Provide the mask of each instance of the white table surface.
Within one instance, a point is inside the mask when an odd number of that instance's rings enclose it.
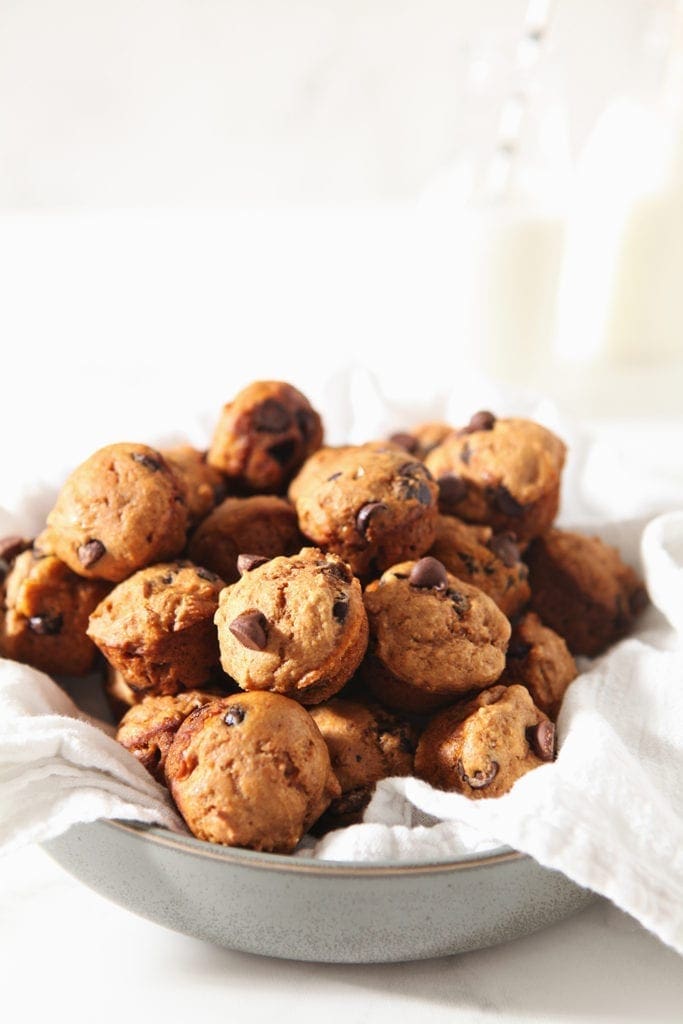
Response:
[[[276,1019],[283,1024],[324,1020],[326,1024],[381,1024],[406,1020],[476,1024],[483,1022],[561,1022],[567,1024],[594,1022],[680,1022],[683,1018],[683,960],[604,899],[550,928],[502,946],[453,957],[413,963],[363,966],[310,964],[273,960],[217,948],[150,923],[105,900],[65,873],[37,846],[4,857],[0,870],[0,971],[3,1007],[13,1009],[5,1021],[103,1024],[154,1020],[171,1024],[199,1020],[258,1023]]]

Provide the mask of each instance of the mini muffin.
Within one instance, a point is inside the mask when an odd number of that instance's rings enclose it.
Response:
[[[545,624],[561,635],[574,655],[596,656],[631,630],[637,615],[647,604],[647,593],[635,572],[623,562],[617,550],[596,538],[554,528],[533,542],[525,556],[529,568],[532,593],[531,605]]]
[[[117,741],[136,757],[143,765],[162,785],[166,784],[164,770],[167,753],[178,729],[188,715],[197,708],[217,699],[217,694],[204,691],[191,690],[174,695],[147,696],[140,702],[129,708],[120,722],[116,735]]]
[[[442,512],[455,515],[468,522],[487,524],[496,532],[512,531],[521,543],[547,530],[557,514],[560,492],[560,481],[566,450],[564,443],[549,430],[530,420],[516,418],[498,419],[489,412],[479,412],[473,416],[468,426],[452,435],[427,455],[425,461],[439,484],[439,503]]]
[[[438,489],[430,473],[422,463],[406,458],[406,453],[396,448],[384,449],[372,445],[350,446],[337,450],[324,449],[309,459],[290,489],[290,498],[294,501],[302,533],[324,550],[335,552],[349,564],[356,575],[364,577],[405,559],[417,558],[431,546],[435,536]]]
[[[336,698],[309,710],[328,747],[333,770],[341,786],[341,796],[333,802],[314,828],[319,834],[360,821],[378,780],[392,776],[404,776],[412,774],[414,755],[417,743],[417,730],[407,721],[386,711],[378,705]]]
[[[505,671],[499,681],[504,684],[520,684],[528,689],[537,707],[555,721],[564,695],[570,684],[578,674],[576,665],[563,638],[551,629],[544,626],[536,613],[529,612],[513,626],[512,634],[507,653]]]
[[[217,843],[279,853],[291,853],[306,832],[340,793],[340,786],[332,770],[327,746],[311,716],[297,703],[279,694],[257,692],[226,697],[203,706],[189,715],[178,730],[167,755],[165,769],[167,782],[178,808],[195,837]]]
[[[161,453],[183,483],[187,505],[189,527],[193,528],[206,517],[217,504],[222,501],[226,494],[226,481],[222,474],[206,462],[206,453],[198,450],[190,445],[179,445],[166,449],[162,449]]]
[[[361,671],[362,678],[378,700],[390,707],[408,712],[425,713],[453,702],[466,693],[482,689],[498,679],[505,667],[505,653],[510,634],[509,620],[483,591],[449,574],[439,561],[430,556],[415,562],[405,562],[394,566],[366,588],[364,598],[370,626],[370,644]]]
[[[4,656],[27,664],[53,675],[85,675],[92,669],[98,650],[86,634],[89,616],[111,588],[108,583],[86,580],[72,572],[64,563],[54,556],[44,556],[32,550],[26,550],[15,558],[4,583],[4,593],[0,615],[0,653]]]
[[[238,557],[242,552],[263,556],[269,559],[278,555],[290,555],[298,551],[304,542],[299,530],[296,513],[292,505],[282,498],[272,495],[260,495],[243,498],[227,498],[199,525],[188,546],[189,557],[198,564],[203,565],[217,573],[228,583],[234,583],[240,576],[237,566]]]
[[[159,452],[145,445],[122,443],[101,448],[77,468],[67,479],[47,520],[49,549],[79,575],[119,582],[146,565],[175,557],[185,545],[188,516],[184,487],[175,472]]]
[[[520,685],[504,686],[498,685],[485,690],[472,700],[446,709],[434,717],[421,736],[415,756],[415,774],[439,789],[459,792],[472,799],[500,796],[509,791],[516,780],[531,770],[553,760],[555,745],[555,726],[534,704],[529,692]]]
[[[0,538],[0,584],[4,580],[17,557],[24,551],[31,549],[33,543],[30,539],[17,535],[9,535]]]
[[[218,606],[218,595],[225,584],[219,577],[203,568],[182,561],[154,565],[138,572],[114,588],[92,613],[87,634],[100,649],[109,663],[121,672],[128,686],[137,694],[174,694],[186,689],[201,688],[213,675],[219,663],[218,641],[212,619]]]
[[[284,493],[289,481],[308,456],[321,446],[323,434],[321,419],[306,397],[290,384],[276,381],[257,381],[240,391],[233,401],[225,405],[215,431],[208,454],[208,463],[248,492]]]
[[[428,553],[441,562],[451,574],[483,590],[509,618],[515,615],[527,604],[530,597],[527,568],[521,558],[519,547],[513,534],[509,533],[494,534],[490,527],[467,524],[452,516],[438,516],[436,539]]]
[[[215,620],[218,631],[223,669],[245,690],[268,690],[289,696],[304,704],[316,704],[336,694],[356,670],[366,649],[368,629],[360,585],[344,562],[333,554],[327,555],[315,548],[303,548],[297,556],[279,556],[246,571],[239,581],[223,590]]]
[[[409,453],[422,460],[436,447],[444,442],[456,430],[453,426],[443,421],[430,421],[416,425],[408,431],[392,434],[388,440],[400,445]]]

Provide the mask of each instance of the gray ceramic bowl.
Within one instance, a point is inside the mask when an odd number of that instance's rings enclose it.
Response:
[[[455,953],[496,944],[535,931],[584,907],[594,896],[556,872],[543,868],[530,858],[504,847],[484,855],[423,864],[385,863],[359,865],[269,854],[218,846],[163,830],[116,822],[99,822],[77,826],[44,847],[65,869],[98,892],[130,910],[170,928],[228,948],[280,958],[339,963],[383,962],[420,959]]]

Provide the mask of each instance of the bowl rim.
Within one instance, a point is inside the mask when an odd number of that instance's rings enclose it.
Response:
[[[163,848],[177,850],[182,853],[245,868],[286,873],[309,874],[333,877],[366,877],[419,875],[478,869],[514,861],[529,859],[528,855],[505,845],[475,855],[467,853],[417,862],[393,860],[358,862],[319,859],[306,856],[277,854],[215,844],[158,826],[115,819],[100,819],[100,824]]]

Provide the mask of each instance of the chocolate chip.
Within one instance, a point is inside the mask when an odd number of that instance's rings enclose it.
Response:
[[[338,596],[333,603],[332,614],[336,621],[343,625],[347,617],[349,608],[349,602],[347,596]]]
[[[479,770],[471,776],[466,775],[461,759],[459,759],[456,766],[457,771],[460,778],[464,783],[475,789],[483,788],[489,785],[496,776],[499,769],[499,764],[492,760],[487,771]]]
[[[130,454],[132,459],[143,466],[147,469],[153,472],[158,472],[161,468],[161,462],[144,453],[134,452]]]
[[[210,582],[214,582],[218,581],[220,577],[216,574],[202,567],[197,567],[196,572],[197,576],[201,579]]]
[[[275,399],[267,399],[255,409],[252,415],[252,424],[255,430],[261,432],[280,433],[290,428],[292,424],[292,418],[288,409]]]
[[[506,567],[511,568],[520,563],[521,559],[519,547],[516,542],[516,538],[514,534],[510,532],[504,532],[492,536],[488,544],[489,548],[497,557],[501,559]]]
[[[301,408],[296,411],[295,418],[300,431],[305,439],[308,439],[314,435],[317,425],[317,418],[315,413],[311,409]]]
[[[294,456],[296,451],[296,442],[293,440],[287,440],[268,447],[268,454],[281,466],[285,466],[290,463]]]
[[[499,510],[505,515],[515,518],[521,517],[525,510],[525,506],[519,503],[505,486],[501,484],[491,492],[494,500],[497,505]]]
[[[472,453],[472,451],[468,443],[465,442],[460,452],[459,457],[464,464],[469,465]]]
[[[77,548],[77,556],[84,568],[89,568],[102,558],[106,552],[105,546],[99,539],[92,539]]]
[[[243,646],[253,650],[264,650],[267,644],[267,629],[268,623],[266,617],[259,610],[251,610],[242,613],[233,620],[229,626],[230,631]]]
[[[457,556],[463,564],[470,575],[475,575],[479,567],[477,561],[470,553],[461,551],[456,551]]]
[[[401,447],[412,454],[416,452],[419,446],[419,442],[417,438],[409,433],[402,432],[398,432],[393,434],[388,438],[389,442]]]
[[[37,635],[56,635],[61,632],[63,624],[63,616],[59,614],[54,615],[47,614],[29,617],[28,623],[30,630]]]
[[[240,704],[233,704],[230,707],[224,717],[224,723],[229,726],[239,725],[243,722],[246,716],[246,711]]]
[[[525,658],[532,649],[532,644],[519,640],[514,640],[510,642],[507,651],[507,657],[516,660],[521,660]]]
[[[264,564],[270,560],[268,557],[257,554],[251,554],[243,553],[238,556],[236,564],[238,572],[241,576]]]
[[[327,482],[330,482],[335,480],[342,476],[342,471],[337,471],[327,478]]]
[[[496,417],[489,411],[483,410],[474,414],[467,425],[462,432],[469,433],[492,430],[496,421]]]
[[[428,468],[422,463],[418,461],[406,462],[398,468],[398,474],[402,476],[417,477],[423,479],[432,479],[432,475]]]
[[[548,762],[554,760],[555,748],[555,725],[548,719],[542,721],[537,725],[526,730],[526,734],[529,744],[538,757],[543,761]]]
[[[467,495],[467,485],[464,479],[453,473],[448,473],[441,476],[436,480],[439,487],[439,501],[442,506],[446,508],[450,508],[455,506],[461,502]]]
[[[431,589],[444,592],[448,583],[447,571],[441,562],[430,556],[426,556],[416,562],[409,575],[409,585],[421,589]]]
[[[362,535],[365,536],[370,525],[371,520],[379,511],[387,509],[387,505],[383,502],[371,502],[362,506],[358,512],[356,518],[356,522],[357,528]]]
[[[397,481],[396,493],[401,500],[409,500],[414,499],[426,506],[432,505],[433,501],[432,493],[427,483],[408,478]]]
[[[343,563],[332,562],[334,563],[326,562],[322,567],[322,571],[335,579],[345,583],[351,583],[353,576],[349,568]]]
[[[0,539],[0,560],[8,564],[12,562],[18,555],[32,547],[32,541],[16,535],[9,535]]]
[[[461,616],[467,613],[471,605],[470,599],[463,593],[455,589],[449,588],[446,593],[446,595],[451,602],[456,613]]]
[[[162,584],[167,585],[171,584],[175,580],[176,572],[170,571],[160,577],[159,576],[159,580]]]

